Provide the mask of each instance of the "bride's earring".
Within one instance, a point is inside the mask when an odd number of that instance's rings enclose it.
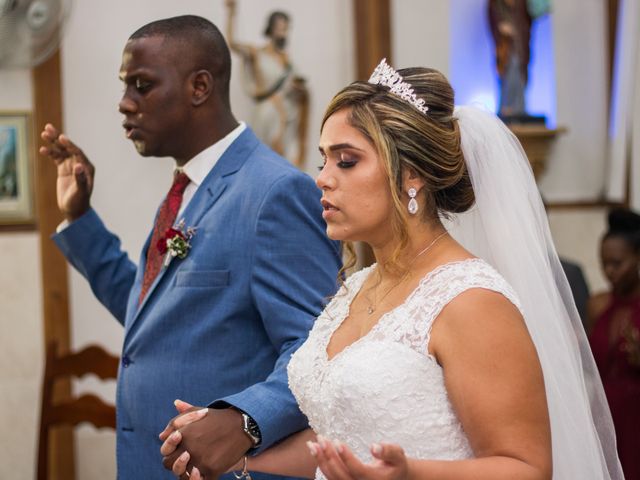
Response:
[[[418,203],[415,198],[417,194],[417,192],[415,188],[412,187],[408,189],[408,194],[410,198],[410,200],[408,203],[408,210],[409,214],[414,215],[418,212],[419,207]]]

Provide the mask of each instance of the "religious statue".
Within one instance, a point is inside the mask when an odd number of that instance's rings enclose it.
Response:
[[[525,98],[525,89],[528,79],[528,67],[530,56],[530,35],[532,19],[528,12],[526,0],[489,0],[489,20],[495,44],[496,62],[500,85],[500,96],[498,114],[505,119],[526,115]]]
[[[265,45],[259,46],[237,43],[233,31],[236,9],[236,0],[225,0],[228,12],[227,27],[227,40],[232,51],[243,59],[243,84],[248,95],[252,98],[254,106],[250,124],[257,135],[274,150],[288,159],[300,169],[304,167],[308,117],[308,104],[309,97],[304,78],[297,74],[286,50],[290,18],[284,11],[274,11],[269,15],[264,33],[268,40]]]
[[[525,97],[525,91],[529,77],[528,72],[530,57],[530,47],[532,22],[537,18],[550,12],[551,8],[550,0],[488,0],[489,21],[495,44],[496,65],[499,79],[500,93],[498,115],[507,123],[545,123],[545,116],[532,116],[527,111]]]

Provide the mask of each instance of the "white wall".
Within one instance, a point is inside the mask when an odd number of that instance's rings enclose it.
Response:
[[[117,106],[122,91],[118,76],[122,49],[128,37],[134,30],[150,21],[170,16],[189,13],[207,17],[225,31],[224,1],[196,0],[181,3],[169,0],[114,0],[107,2],[96,0],[76,1],[63,43],[62,58],[64,117],[67,132],[84,150],[96,165],[96,183],[92,203],[107,225],[121,236],[124,247],[137,263],[140,250],[149,231],[155,210],[170,184],[171,159],[140,158],[124,135]],[[309,1],[283,0],[239,0],[235,33],[238,40],[256,43],[265,42],[261,34],[268,13],[276,8],[287,11],[292,17],[291,45],[290,52],[297,69],[307,78],[311,94],[310,123],[307,169],[311,173],[319,163],[316,147],[319,136],[319,122],[325,106],[335,93],[354,78],[352,13],[351,3],[343,0],[323,0],[321,8],[309,8]],[[119,352],[123,336],[122,329],[96,301],[83,278],[73,271],[70,276],[73,347],[95,342],[101,343],[114,352]],[[109,432],[97,432],[88,428],[78,431],[78,479],[113,478],[113,435]],[[238,119],[248,119],[250,104],[239,85],[232,81],[232,103]],[[114,385],[102,390],[107,397],[114,398]],[[232,78],[238,78],[239,63],[236,57]],[[95,382],[84,382],[80,388],[94,388]]]
[[[549,214],[549,222],[556,249],[560,255],[579,264],[582,268],[591,292],[596,293],[608,289],[606,280],[601,270],[599,258],[599,250],[600,240],[607,227],[606,217],[607,209],[603,207],[598,208],[572,209],[550,209]]]
[[[450,2],[439,0],[393,0],[391,4],[392,8],[391,14],[392,24],[391,28],[392,42],[393,65],[396,69],[416,66],[426,66],[440,70],[444,75],[449,75],[450,58],[449,35]]]
[[[0,418],[0,478],[32,478],[35,471],[39,413],[40,386],[43,361],[43,331],[41,275],[39,240],[37,232],[20,233],[0,233]],[[32,106],[30,71],[25,70],[0,71],[0,110],[31,110]]]
[[[634,0],[622,0],[618,8],[618,29],[615,47],[612,86],[610,137],[609,154],[609,163],[607,171],[606,199],[614,201],[624,200],[628,185],[630,183],[630,205],[637,210],[640,209],[640,49],[640,3]]]
[[[555,50],[557,105],[557,124],[568,128],[568,132],[558,139],[551,153],[546,173],[542,177],[540,185],[548,201],[598,200],[603,195],[607,136],[608,106],[607,80],[608,58],[606,47],[606,37],[607,11],[604,0],[580,1],[562,1],[554,1],[552,19]]]
[[[34,233],[0,234],[0,304],[1,308],[0,319],[0,401],[0,478],[33,478],[35,470],[38,432],[40,387],[43,361],[42,298],[40,279],[40,262],[38,236]]]

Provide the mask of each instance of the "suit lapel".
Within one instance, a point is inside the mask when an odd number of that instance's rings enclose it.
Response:
[[[196,228],[194,239],[194,248],[197,248],[197,230],[200,220],[213,206],[233,179],[233,174],[239,170],[253,151],[259,145],[259,141],[248,126],[243,132],[229,147],[218,161],[198,188],[190,202],[178,221],[183,220],[185,228],[192,227]],[[179,265],[180,259],[173,259],[169,265],[161,269],[142,302],[138,307],[132,320],[131,325],[136,321],[147,304],[151,299],[157,286],[165,275],[173,274]],[[140,285],[136,284],[133,294],[139,295]],[[147,239],[146,248],[153,248]],[[142,263],[141,268],[146,267]]]

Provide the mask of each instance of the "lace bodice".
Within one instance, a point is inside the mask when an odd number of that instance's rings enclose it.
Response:
[[[436,317],[453,298],[471,288],[485,288],[502,294],[519,308],[518,300],[506,281],[487,263],[479,258],[444,264],[426,275],[404,303],[383,315],[372,330],[329,360],[325,350],[334,332],[348,315],[351,302],[374,266],[353,274],[332,300],[317,320],[307,340],[293,356],[288,367],[290,388],[316,433],[345,442],[362,461],[371,461],[369,448],[372,443],[382,441],[401,445],[409,457],[428,459],[461,459],[473,456],[468,440],[448,398],[442,369],[428,351],[431,328]]]

